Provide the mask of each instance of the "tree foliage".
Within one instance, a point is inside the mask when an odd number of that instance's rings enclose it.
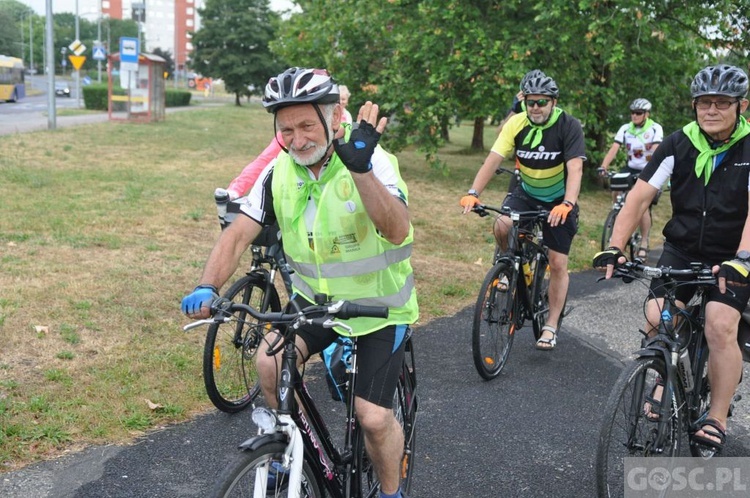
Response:
[[[689,105],[689,85],[695,73],[704,65],[731,60],[747,69],[749,0],[702,0],[694,3],[677,0],[474,0],[393,0],[369,2],[366,7],[353,0],[298,0],[302,12],[286,20],[272,49],[297,65],[325,66],[353,91],[352,105],[370,97],[388,109],[399,131],[385,136],[393,150],[413,144],[423,150],[428,158],[439,164],[436,152],[459,117],[475,125],[473,148],[485,148],[480,138],[487,119],[505,114],[522,76],[530,69],[540,68],[556,80],[561,90],[559,105],[583,121],[590,163],[598,164],[609,146],[613,132],[629,119],[628,105],[634,98],[647,97],[654,105],[653,117],[670,133],[692,118]]]
[[[204,76],[223,79],[227,91],[235,94],[235,102],[239,106],[241,96],[250,94],[255,87],[255,93],[264,87],[270,76],[283,70],[283,65],[271,54],[268,45],[275,35],[278,19],[278,15],[269,9],[268,0],[207,0],[203,9],[198,9],[202,19],[202,28],[193,35],[194,50],[192,54],[190,64],[193,69]]]

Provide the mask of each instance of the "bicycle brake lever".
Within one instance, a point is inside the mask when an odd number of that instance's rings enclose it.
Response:
[[[330,319],[326,319],[326,320],[319,324],[324,328],[333,328],[337,326],[342,328],[346,330],[347,333],[351,333],[353,329],[349,326],[341,322],[338,322],[334,320]]]
[[[183,326],[183,331],[186,332],[203,325],[210,325],[216,323],[223,322],[227,322],[229,319],[229,317],[214,317],[212,318],[199,320]]]

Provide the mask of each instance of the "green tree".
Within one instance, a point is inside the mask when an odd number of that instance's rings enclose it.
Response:
[[[171,51],[162,49],[158,47],[152,50],[153,54],[163,58],[166,61],[165,66],[165,70],[168,74],[167,78],[172,78],[174,74],[174,60]]]
[[[283,66],[271,53],[268,47],[269,41],[273,39],[278,21],[278,15],[269,9],[268,0],[207,0],[204,8],[199,10],[202,20],[202,28],[193,34],[194,49],[190,64],[193,69],[204,76],[223,79],[227,91],[235,94],[235,103],[239,106],[243,95],[249,95],[253,87],[257,93],[263,89],[270,76],[283,70]]]
[[[15,0],[0,0],[0,54],[27,59],[23,54],[28,54],[28,42],[21,30],[21,26],[24,21],[28,22],[29,16],[33,14],[33,10],[29,7]]]

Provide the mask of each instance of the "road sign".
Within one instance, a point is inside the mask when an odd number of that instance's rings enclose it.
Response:
[[[92,50],[92,58],[95,60],[106,60],[106,52],[103,46],[94,46]]]
[[[84,76],[82,80],[82,83],[85,85],[90,85],[92,81],[90,77],[88,76]]]
[[[68,57],[72,64],[75,69],[78,70],[81,68],[86,59],[86,56],[70,55]]]
[[[120,59],[122,68],[137,71],[138,59],[140,51],[140,42],[138,38],[120,37]]]
[[[68,47],[76,56],[80,56],[85,52],[86,48],[86,46],[79,40],[77,39],[71,43]]]

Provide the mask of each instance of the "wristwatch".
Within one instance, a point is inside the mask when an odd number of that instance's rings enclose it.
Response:
[[[479,197],[479,193],[474,189],[469,189],[467,193],[467,195],[471,195],[478,198]],[[749,254],[750,256],[750,253]]]
[[[744,250],[740,250],[736,255],[736,259],[746,263],[750,263],[750,251]]]

